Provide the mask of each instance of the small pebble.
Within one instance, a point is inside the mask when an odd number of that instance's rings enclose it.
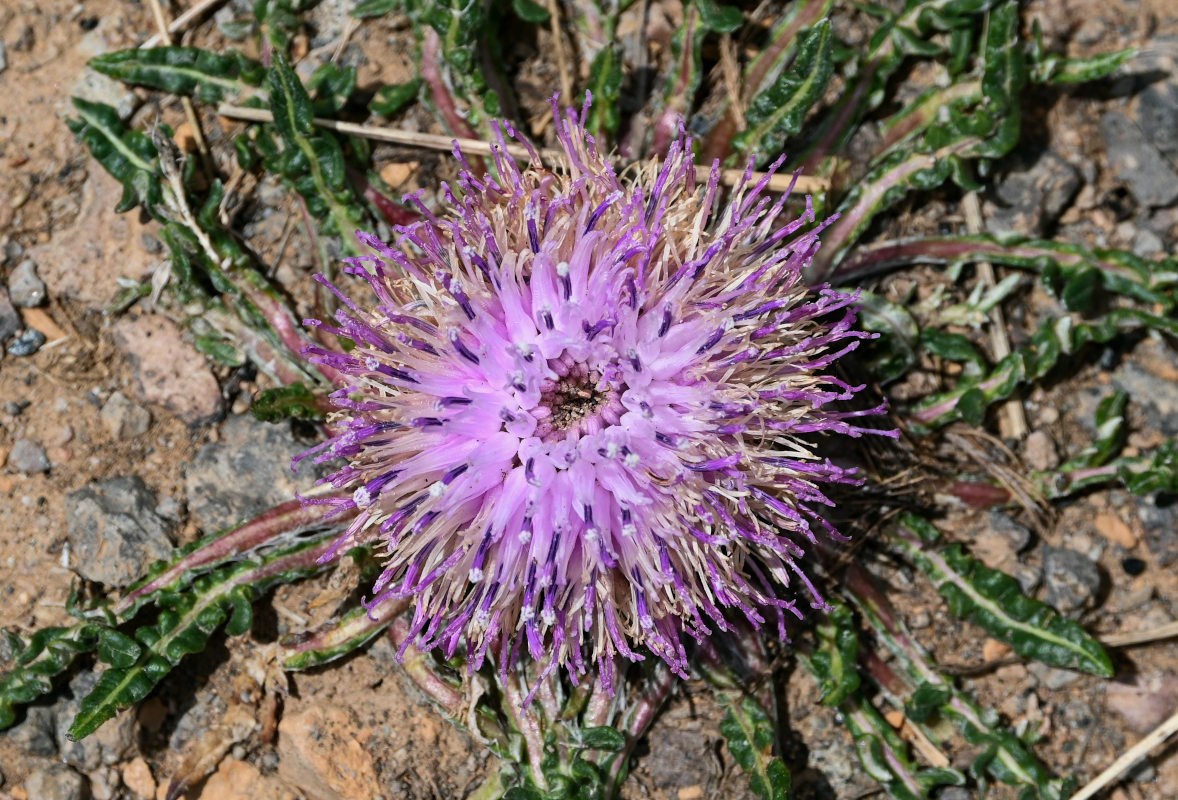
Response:
[[[1028,435],[1023,445],[1023,457],[1027,464],[1033,469],[1040,471],[1045,471],[1055,468],[1059,463],[1059,458],[1055,443],[1047,433],[1041,430],[1035,430]]]
[[[32,260],[26,259],[13,270],[8,279],[8,289],[12,303],[17,307],[32,308],[40,305],[46,300],[46,286],[36,272],[36,265]]]
[[[1070,614],[1094,605],[1102,583],[1102,579],[1099,567],[1083,553],[1064,548],[1044,547],[1044,580],[1046,587],[1046,601],[1063,614]]]
[[[19,439],[14,444],[8,458],[9,465],[18,472],[28,474],[47,472],[51,465],[48,457],[44,449],[38,442],[28,439]]]
[[[85,779],[71,768],[63,764],[51,764],[46,767],[33,773],[28,779],[26,786],[29,797],[38,800],[82,800],[89,794]]]
[[[8,401],[3,404],[3,409],[5,413],[11,416],[19,416],[31,403],[28,401],[13,402],[15,401]]]
[[[11,355],[17,357],[29,356],[37,352],[46,340],[45,335],[36,329],[30,328],[18,336],[8,345],[7,352]]]

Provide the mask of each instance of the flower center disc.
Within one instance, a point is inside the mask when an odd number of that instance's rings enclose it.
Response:
[[[563,377],[546,383],[541,389],[540,405],[549,410],[549,416],[541,423],[540,437],[546,439],[558,435],[566,435],[570,429],[579,429],[583,422],[590,419],[610,403],[615,394],[614,390],[601,391],[598,387],[602,376],[581,364],[574,364]]]

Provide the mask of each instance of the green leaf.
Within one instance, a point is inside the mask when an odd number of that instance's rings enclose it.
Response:
[[[363,0],[357,3],[351,11],[351,16],[358,19],[367,19],[386,15],[393,12],[402,10],[404,6],[404,0]]]
[[[958,419],[979,423],[986,406],[1011,395],[1022,383],[1040,378],[1057,364],[1062,355],[1073,353],[1089,342],[1106,342],[1125,331],[1135,329],[1156,330],[1172,336],[1178,335],[1178,320],[1132,308],[1115,308],[1103,316],[1089,322],[1077,321],[1070,315],[1044,321],[1032,337],[1030,345],[1006,356],[987,374],[964,380],[954,390],[927,398],[910,410],[909,417],[916,431],[940,427]]]
[[[588,129],[599,136],[611,134],[617,130],[621,119],[618,105],[620,97],[623,76],[620,46],[611,43],[600,50],[591,63],[588,88],[594,99],[586,125]]]
[[[326,116],[334,115],[341,111],[356,88],[356,67],[342,67],[330,61],[323,64],[313,72],[308,82],[308,90],[314,98],[313,109],[315,113]]]
[[[350,610],[340,618],[332,621],[315,630],[286,637],[280,641],[278,661],[285,670],[302,670],[328,663],[355,651],[386,629],[393,619],[404,608],[396,603],[389,603],[385,612],[373,618],[362,605]]]
[[[866,330],[880,335],[876,340],[866,343],[864,350],[872,372],[883,384],[898,379],[917,363],[918,355],[916,347],[920,337],[920,330],[912,314],[900,304],[891,302],[872,292],[862,291],[860,295],[860,325]]]
[[[1094,81],[1108,76],[1121,66],[1136,57],[1137,51],[1132,48],[1098,54],[1088,58],[1069,58],[1045,52],[1039,20],[1035,18],[1032,29],[1032,41],[1029,54],[1030,70],[1030,80],[1037,83],[1060,84],[1070,84]]]
[[[905,704],[905,713],[908,718],[916,722],[926,722],[938,712],[941,706],[948,702],[952,695],[950,687],[945,684],[922,683]]]
[[[370,102],[368,108],[371,113],[387,116],[391,116],[399,111],[417,97],[421,83],[419,78],[408,82],[383,86],[375,92],[373,98]]]
[[[26,639],[4,630],[5,636],[14,654],[13,662],[0,677],[0,730],[10,727],[16,720],[16,708],[27,704],[52,691],[54,678],[69,668],[80,655],[91,652],[97,647],[100,627],[90,622],[84,622],[73,626],[43,628]]]
[[[1178,493],[1178,440],[1172,440],[1157,448],[1150,456],[1135,460],[1121,459],[1117,472],[1118,476],[1131,493],[1139,496],[1155,492]]]
[[[719,33],[733,33],[743,25],[743,17],[740,9],[732,6],[722,5],[713,0],[694,0],[699,11],[703,24],[712,31]]]
[[[982,365],[983,359],[971,342],[967,337],[961,334],[952,333],[932,328],[927,328],[921,331],[921,343],[928,352],[945,359],[956,362],[966,362]]]
[[[163,188],[156,164],[158,155],[153,144],[145,134],[125,127],[112,107],[73,97],[73,103],[82,119],[70,121],[69,126],[88,148],[93,156],[123,187],[123,195],[115,210],[119,214],[141,205],[147,213],[157,216],[159,207],[163,201]]]
[[[862,568],[851,566],[846,584],[849,596],[877,637],[877,641],[895,657],[890,666],[883,667],[892,676],[884,681],[890,694],[914,691],[927,684],[947,690],[949,700],[935,711],[938,717],[954,724],[971,747],[982,752],[971,767],[971,773],[981,784],[987,775],[1023,789],[1023,794],[1038,800],[1065,800],[1070,795],[1068,782],[1054,778],[1016,734],[1001,726],[997,713],[979,705],[971,695],[955,687],[950,680],[939,674],[927,654],[904,627],[884,595]],[[875,763],[885,771],[881,778],[889,791],[917,792],[916,796],[923,797],[929,785],[921,779],[939,780],[951,776],[923,773],[913,776],[910,769],[894,773],[905,777],[898,783],[887,783],[888,764],[907,764],[904,749],[897,749],[888,761]],[[916,529],[923,540],[936,539],[935,530],[925,520],[909,515],[904,518],[904,527]],[[883,746],[903,745],[888,725],[875,730]],[[942,725],[931,726],[916,722],[933,742],[943,739],[946,731]],[[853,719],[845,703],[844,710],[853,733],[856,725],[874,726],[883,720]],[[878,713],[865,701],[858,710],[866,717],[878,717]],[[924,701],[930,701],[937,689],[926,690]]]
[[[104,673],[89,694],[83,698],[79,713],[72,723],[68,735],[73,740],[84,738],[122,710],[140,701],[186,656],[203,651],[213,633],[229,620],[230,633],[240,634],[248,630],[251,617],[249,605],[253,597],[276,583],[312,574],[319,569],[318,558],[330,547],[330,533],[322,538],[299,542],[256,561],[240,562],[196,579],[184,593],[162,592],[157,601],[164,607],[154,624],[142,627],[134,633],[140,650],[137,659],[130,659],[126,641],[115,639],[116,647],[107,646],[107,654],[125,666],[113,666]]]
[[[324,399],[311,392],[300,382],[288,386],[265,390],[254,399],[252,409],[254,416],[260,421],[273,423],[288,419],[301,419],[320,421],[325,418],[324,407]]]
[[[955,544],[938,551],[921,548],[915,539],[900,535],[896,537],[896,543],[930,579],[947,602],[953,615],[974,622],[995,638],[1008,643],[1019,656],[1041,661],[1052,666],[1080,670],[1105,677],[1113,676],[1112,664],[1103,647],[1076,622],[1062,617],[1048,605],[1025,595],[1016,580],[1004,573],[986,567]]]
[[[113,667],[118,668],[128,667],[138,659],[142,652],[142,648],[130,637],[111,629],[102,629],[99,633],[98,646],[97,650],[99,659]]]
[[[921,783],[903,741],[882,716],[870,703],[858,695],[852,695],[842,706],[843,720],[854,739],[858,756],[865,772],[880,784],[888,795],[896,800],[927,800],[929,796],[928,788]]]
[[[209,333],[197,335],[194,339],[194,345],[198,351],[217,363],[234,368],[242,366],[246,361],[245,355],[231,342],[219,334]]]
[[[838,706],[860,688],[861,680],[857,666],[859,650],[859,637],[849,608],[844,603],[835,603],[833,608],[817,627],[819,647],[811,658],[812,670],[819,680],[821,691],[821,704],[829,706]]]
[[[313,122],[313,109],[310,97],[298,77],[291,68],[286,56],[280,52],[275,52],[273,65],[268,74],[268,84],[271,96],[271,110],[274,116],[274,123],[283,139],[293,148],[298,148],[298,139],[311,137],[315,132]]]
[[[1125,414],[1128,398],[1127,392],[1117,391],[1104,398],[1098,406],[1096,414],[1096,439],[1087,446],[1076,458],[1061,466],[1058,472],[1064,472],[1085,467],[1099,467],[1109,462],[1124,446],[1127,429]]]
[[[782,71],[771,87],[754,97],[746,113],[747,129],[734,138],[732,147],[741,152],[757,151],[759,162],[771,160],[783,149],[786,138],[800,131],[807,114],[813,105],[821,99],[833,72],[832,49],[834,38],[829,20],[823,20],[800,35],[797,56],[793,64]]]
[[[1101,288],[1100,273],[1094,267],[1080,270],[1066,280],[1059,294],[1060,300],[1068,310],[1083,314],[1091,310],[1098,292]]]
[[[964,392],[957,401],[957,410],[962,420],[973,426],[980,426],[983,422],[986,409],[988,404],[985,394],[981,389],[974,387]]]
[[[730,753],[749,778],[751,791],[761,800],[788,800],[791,786],[791,775],[783,761],[772,753],[775,740],[775,729],[769,716],[757,701],[749,696],[738,696],[731,693],[722,693],[719,697],[721,703],[727,706],[727,711],[719,727],[727,742]]]
[[[99,55],[89,62],[90,66],[103,74],[129,83],[147,86],[171,93],[191,96],[204,102],[213,103],[250,96],[260,87],[265,73],[264,67],[258,62],[232,50],[219,53],[192,47],[169,46],[147,49],[130,49]]]
[[[626,738],[623,733],[610,726],[598,726],[583,729],[580,733],[580,744],[586,748],[602,750],[610,752],[620,752],[626,744]]]
[[[517,16],[526,22],[537,23],[543,23],[548,21],[550,17],[548,9],[532,0],[512,0],[512,7]]]

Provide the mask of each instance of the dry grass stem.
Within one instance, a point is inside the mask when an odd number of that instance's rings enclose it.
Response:
[[[1111,647],[1126,647],[1147,644],[1167,639],[1178,637],[1178,621],[1144,631],[1121,632],[1104,635],[1100,637],[1102,643]]]
[[[1004,315],[1000,305],[995,305],[989,312],[991,349],[995,362],[999,362],[1011,353]],[[1021,400],[1015,395],[1003,402],[1001,409],[1006,421],[1010,437],[1020,441],[1027,435],[1028,427],[1025,412]],[[985,232],[977,192],[969,192],[964,196],[962,206],[965,215],[968,233],[974,235]],[[983,285],[989,288],[996,284],[995,270],[989,261],[979,261],[977,265],[978,274]]]
[[[465,153],[472,155],[491,155],[493,145],[480,140],[404,131],[393,128],[364,125],[316,117],[313,122],[318,126],[344,134],[413,147],[442,151],[451,151],[456,143]],[[254,122],[270,122],[273,118],[270,111],[224,104],[218,107],[217,113],[225,118]],[[801,193],[821,192],[829,187],[829,180],[810,176],[799,176],[794,190]],[[792,174],[777,173],[768,182],[769,191],[782,192],[788,189],[794,178]],[[728,186],[736,185],[745,175],[745,170],[725,169],[721,171],[721,183]],[[512,157],[523,159],[531,158],[528,149],[520,145],[509,145],[505,148]],[[538,149],[539,157],[552,164],[561,157],[557,150]],[[696,165],[697,179],[706,180],[710,174],[710,166]],[[755,181],[764,177],[764,173],[754,172],[751,177]]]
[[[180,97],[186,119],[193,132],[193,136],[205,174],[210,177],[215,174],[213,161],[194,106],[190,98],[186,96]],[[172,44],[172,32],[165,16],[159,0],[150,0],[150,5],[158,30],[156,35],[164,45],[168,46]]]
[[[573,98],[573,85],[569,65],[569,61],[561,25],[560,6],[558,0],[547,0],[546,7],[550,16],[550,27],[554,42],[554,46],[559,76],[562,97],[569,99]]]
[[[1176,733],[1178,733],[1178,713],[1175,713],[1119,757],[1107,768],[1070,798],[1070,800],[1089,800],[1122,776],[1129,769]]]
[[[139,48],[146,49],[170,43],[170,36],[185,30],[192,22],[217,6],[223,4],[227,0],[200,0],[195,5],[180,15],[161,31],[151,36]]]

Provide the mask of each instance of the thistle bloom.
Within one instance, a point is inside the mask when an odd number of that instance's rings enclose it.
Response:
[[[368,282],[375,298],[356,303],[341,292],[335,326],[309,321],[355,344],[346,354],[313,347],[311,358],[340,372],[349,383],[333,395],[335,436],[312,453],[317,460],[347,459],[329,480],[352,493],[332,501],[357,513],[337,547],[374,540],[386,558],[369,610],[397,598],[413,598],[412,637],[420,649],[465,647],[471,670],[492,652],[504,670],[526,651],[549,671],[563,665],[572,676],[650,651],[682,675],[688,667],[683,634],[699,639],[743,616],[754,625],[798,611],[797,597],[818,608],[824,603],[799,562],[808,544],[837,535],[817,512],[829,502],[818,485],[855,482],[853,472],[815,457],[807,438],[820,431],[855,437],[866,431],[848,420],[880,411],[837,412],[831,405],[854,398],[857,389],[825,372],[867,335],[854,329],[854,297],[827,289],[809,290],[800,276],[820,245],[809,205],[803,218],[780,223],[786,200],[766,196],[766,181],[747,178],[723,199],[716,167],[706,185],[697,185],[689,140],[675,141],[665,160],[620,177],[571,111],[556,116],[563,163],[549,171],[536,154],[522,170],[503,149],[515,132],[504,122],[492,155],[496,177],[477,173],[464,159],[457,190],[442,186],[449,208],[437,216],[418,202],[425,221],[397,229],[393,245],[361,234],[372,255],[351,260],[348,271]]]

